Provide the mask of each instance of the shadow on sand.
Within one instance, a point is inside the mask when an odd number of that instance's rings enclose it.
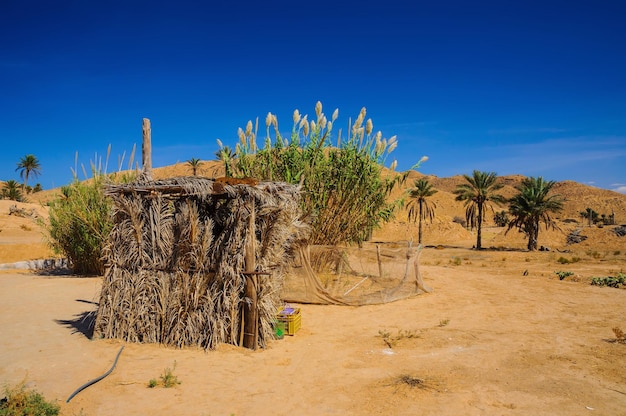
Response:
[[[63,320],[55,320],[56,323],[66,327],[72,329],[72,334],[77,333],[81,333],[89,339],[93,339],[94,325],[95,325],[96,311],[92,310],[93,311],[85,311],[79,314],[75,315],[75,319]],[[77,301],[80,302],[88,303],[97,305],[97,303],[78,299]]]

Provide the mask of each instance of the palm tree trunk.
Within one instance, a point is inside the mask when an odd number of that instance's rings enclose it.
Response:
[[[477,230],[477,242],[476,249],[479,250],[482,248],[481,242],[482,238],[482,227],[483,211],[483,207],[482,203],[479,203],[478,206]]]
[[[423,201],[420,200],[419,203],[419,220],[418,239],[418,244],[421,244],[422,242],[422,220],[423,214],[422,216],[423,205],[422,207]]]

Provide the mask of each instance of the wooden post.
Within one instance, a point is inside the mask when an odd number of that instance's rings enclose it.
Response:
[[[142,168],[145,175],[151,176],[152,163],[151,152],[151,133],[150,120],[147,118],[143,118],[142,131],[143,129],[142,154]]]
[[[376,244],[376,250],[378,266],[379,273],[379,277],[382,278],[383,276],[383,271],[382,266],[380,253],[380,249],[379,244]]]
[[[243,346],[255,350],[258,344],[259,318],[258,309],[258,293],[257,289],[258,281],[258,277],[254,273],[256,268],[255,259],[255,210],[254,199],[252,199],[249,204],[250,213],[248,227],[248,236],[245,248],[245,272],[251,273],[246,276],[245,297],[249,299],[250,303],[244,305],[244,327]]]

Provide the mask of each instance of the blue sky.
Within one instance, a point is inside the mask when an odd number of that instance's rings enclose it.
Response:
[[[430,158],[419,171],[444,177],[480,170],[579,182],[626,193],[626,1],[532,1],[516,2],[419,1],[299,2],[106,1],[67,1],[3,0],[0,7],[0,180],[19,179],[16,164],[25,154],[36,154],[42,165],[41,177],[29,180],[47,189],[70,183],[76,156],[85,165],[112,146],[108,171],[116,170],[118,157],[129,154],[134,144],[141,148],[141,120],[146,116],[152,123],[153,166],[158,167],[195,158],[214,159],[217,138],[233,147],[237,140],[237,129],[258,116],[262,123],[268,111],[277,114],[281,130],[290,131],[293,109],[312,116],[316,101],[323,102],[325,114],[340,108],[335,130],[346,127],[363,106],[385,138],[397,135],[399,144],[391,157],[398,159],[398,170],[407,170],[425,154]]]

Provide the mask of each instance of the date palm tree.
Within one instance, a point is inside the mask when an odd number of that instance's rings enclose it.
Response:
[[[7,199],[12,200],[19,202],[23,202],[24,200],[22,192],[21,192],[19,183],[12,179],[5,182],[1,194],[3,199]]]
[[[20,176],[24,181],[24,187],[27,187],[29,177],[32,175],[36,177],[40,175],[41,171],[41,166],[39,161],[33,154],[28,154],[20,159],[20,162],[17,163],[16,171],[20,171]]]
[[[222,161],[224,163],[225,173],[225,177],[232,177],[233,173],[233,164],[235,155],[232,149],[228,146],[221,146],[220,144],[220,148],[215,154],[218,160]]]
[[[197,173],[199,169],[203,162],[200,159],[196,158],[192,158],[186,162],[190,167],[191,167],[193,176],[197,176]]]
[[[532,177],[524,179],[518,189],[519,193],[509,200],[509,213],[514,217],[509,221],[507,232],[514,227],[524,232],[528,238],[527,250],[536,250],[538,245],[538,237],[541,221],[545,224],[546,228],[559,229],[549,214],[560,212],[563,208],[563,200],[560,195],[548,195],[555,184],[555,181],[546,181],[541,177],[536,178]]]
[[[437,205],[432,202],[427,201],[427,198],[438,192],[425,177],[414,182],[414,188],[409,189],[408,192],[410,200],[407,204],[409,222],[418,222],[418,243],[422,244],[422,222],[429,218],[431,224],[434,217],[434,209]]]
[[[494,172],[483,172],[474,170],[472,176],[465,174],[463,176],[467,183],[459,184],[454,192],[457,201],[465,201],[466,211],[466,220],[471,229],[476,227],[477,231],[477,236],[476,249],[481,249],[482,227],[483,220],[485,219],[485,212],[487,208],[493,208],[490,202],[500,205],[506,202],[506,198],[496,192],[502,188],[502,184],[497,183],[497,174]]]

